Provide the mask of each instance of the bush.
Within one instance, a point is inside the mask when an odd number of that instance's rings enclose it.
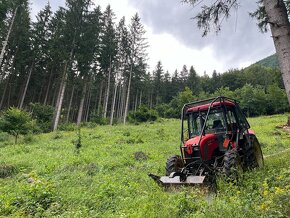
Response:
[[[0,143],[3,142],[9,141],[10,137],[10,135],[6,132],[0,132]]]
[[[58,130],[63,131],[74,131],[78,128],[77,125],[78,124],[72,123],[63,123],[58,126]]]
[[[0,119],[0,129],[4,132],[6,132],[15,137],[15,145],[17,142],[18,136],[22,134],[23,135],[25,135],[32,131],[35,125],[35,121],[32,118],[31,114],[25,111],[15,108],[14,109],[13,107],[8,109],[8,110],[4,112]]]
[[[100,125],[105,125],[109,124],[109,118],[103,118],[102,116],[95,114],[97,113],[92,113],[94,114],[91,114],[90,119],[90,121],[96,123]]]
[[[84,122],[86,123],[81,123],[81,127],[92,128],[98,127],[96,126],[99,124],[92,122]]]
[[[24,136],[23,141],[26,145],[27,144],[31,143],[35,140],[32,134],[28,134]]]
[[[43,105],[39,103],[36,103],[32,104],[31,102],[30,106],[32,107],[32,117],[37,120],[37,125],[39,128],[41,132],[48,132],[51,130],[53,113],[54,113],[54,107],[53,107],[49,105]]]
[[[150,109],[144,105],[140,107],[139,108],[136,112],[133,112],[129,113],[129,121],[135,123],[142,122],[153,121],[157,120],[158,116],[158,115],[157,111],[153,110],[154,109]]]

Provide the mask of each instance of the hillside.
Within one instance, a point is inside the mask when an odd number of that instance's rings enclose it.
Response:
[[[276,54],[274,54],[272,55],[267,57],[255,63],[256,64],[261,65],[266,67],[275,68],[279,68],[279,66]]]
[[[236,186],[226,183],[222,180],[219,181],[219,190],[216,196],[208,195],[204,188],[194,188],[184,187],[167,191],[160,187],[146,175],[150,173],[164,175],[164,165],[168,156],[179,153],[179,120],[160,120],[159,122],[136,125],[100,126],[83,128],[81,133],[82,145],[78,153],[73,142],[77,139],[76,131],[58,132],[22,138],[22,144],[13,145],[13,140],[1,132],[0,139],[0,216],[20,217],[25,216],[51,217],[55,216],[66,217],[199,217],[286,217],[290,215],[290,151],[265,158],[265,168],[244,174],[242,181]],[[261,142],[264,155],[271,155],[289,148],[290,142],[289,134],[279,127],[284,124],[288,114],[248,119]]]

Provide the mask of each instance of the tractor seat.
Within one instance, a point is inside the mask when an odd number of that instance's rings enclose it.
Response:
[[[213,130],[215,128],[223,128],[222,121],[220,120],[214,120],[213,123],[213,128],[212,126]]]

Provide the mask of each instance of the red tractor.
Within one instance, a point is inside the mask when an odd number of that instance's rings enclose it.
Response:
[[[215,181],[217,172],[220,172],[228,178],[232,180],[237,180],[240,171],[248,170],[263,166],[263,157],[260,145],[253,130],[250,130],[250,126],[239,106],[237,101],[229,98],[220,96],[220,97],[185,104],[182,110],[181,122],[181,143],[180,147],[181,155],[175,155],[169,158],[166,163],[166,176],[161,177],[151,174],[148,175],[160,184],[164,185],[181,184],[200,184],[206,181],[211,183]]]

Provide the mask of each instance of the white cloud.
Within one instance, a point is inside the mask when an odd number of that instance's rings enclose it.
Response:
[[[148,31],[148,37],[150,46],[148,50],[150,59],[149,62],[152,71],[156,65],[158,61],[161,61],[165,69],[172,73],[177,69],[179,71],[181,70],[184,64],[188,66],[188,69],[191,65],[194,67],[198,74],[203,75],[205,70],[210,75],[215,69],[219,72],[224,72],[225,68],[222,63],[217,61],[213,56],[213,52],[210,47],[206,47],[200,50],[195,50],[188,47],[184,45],[179,42],[171,35],[166,33],[160,34],[153,34],[152,31]]]

